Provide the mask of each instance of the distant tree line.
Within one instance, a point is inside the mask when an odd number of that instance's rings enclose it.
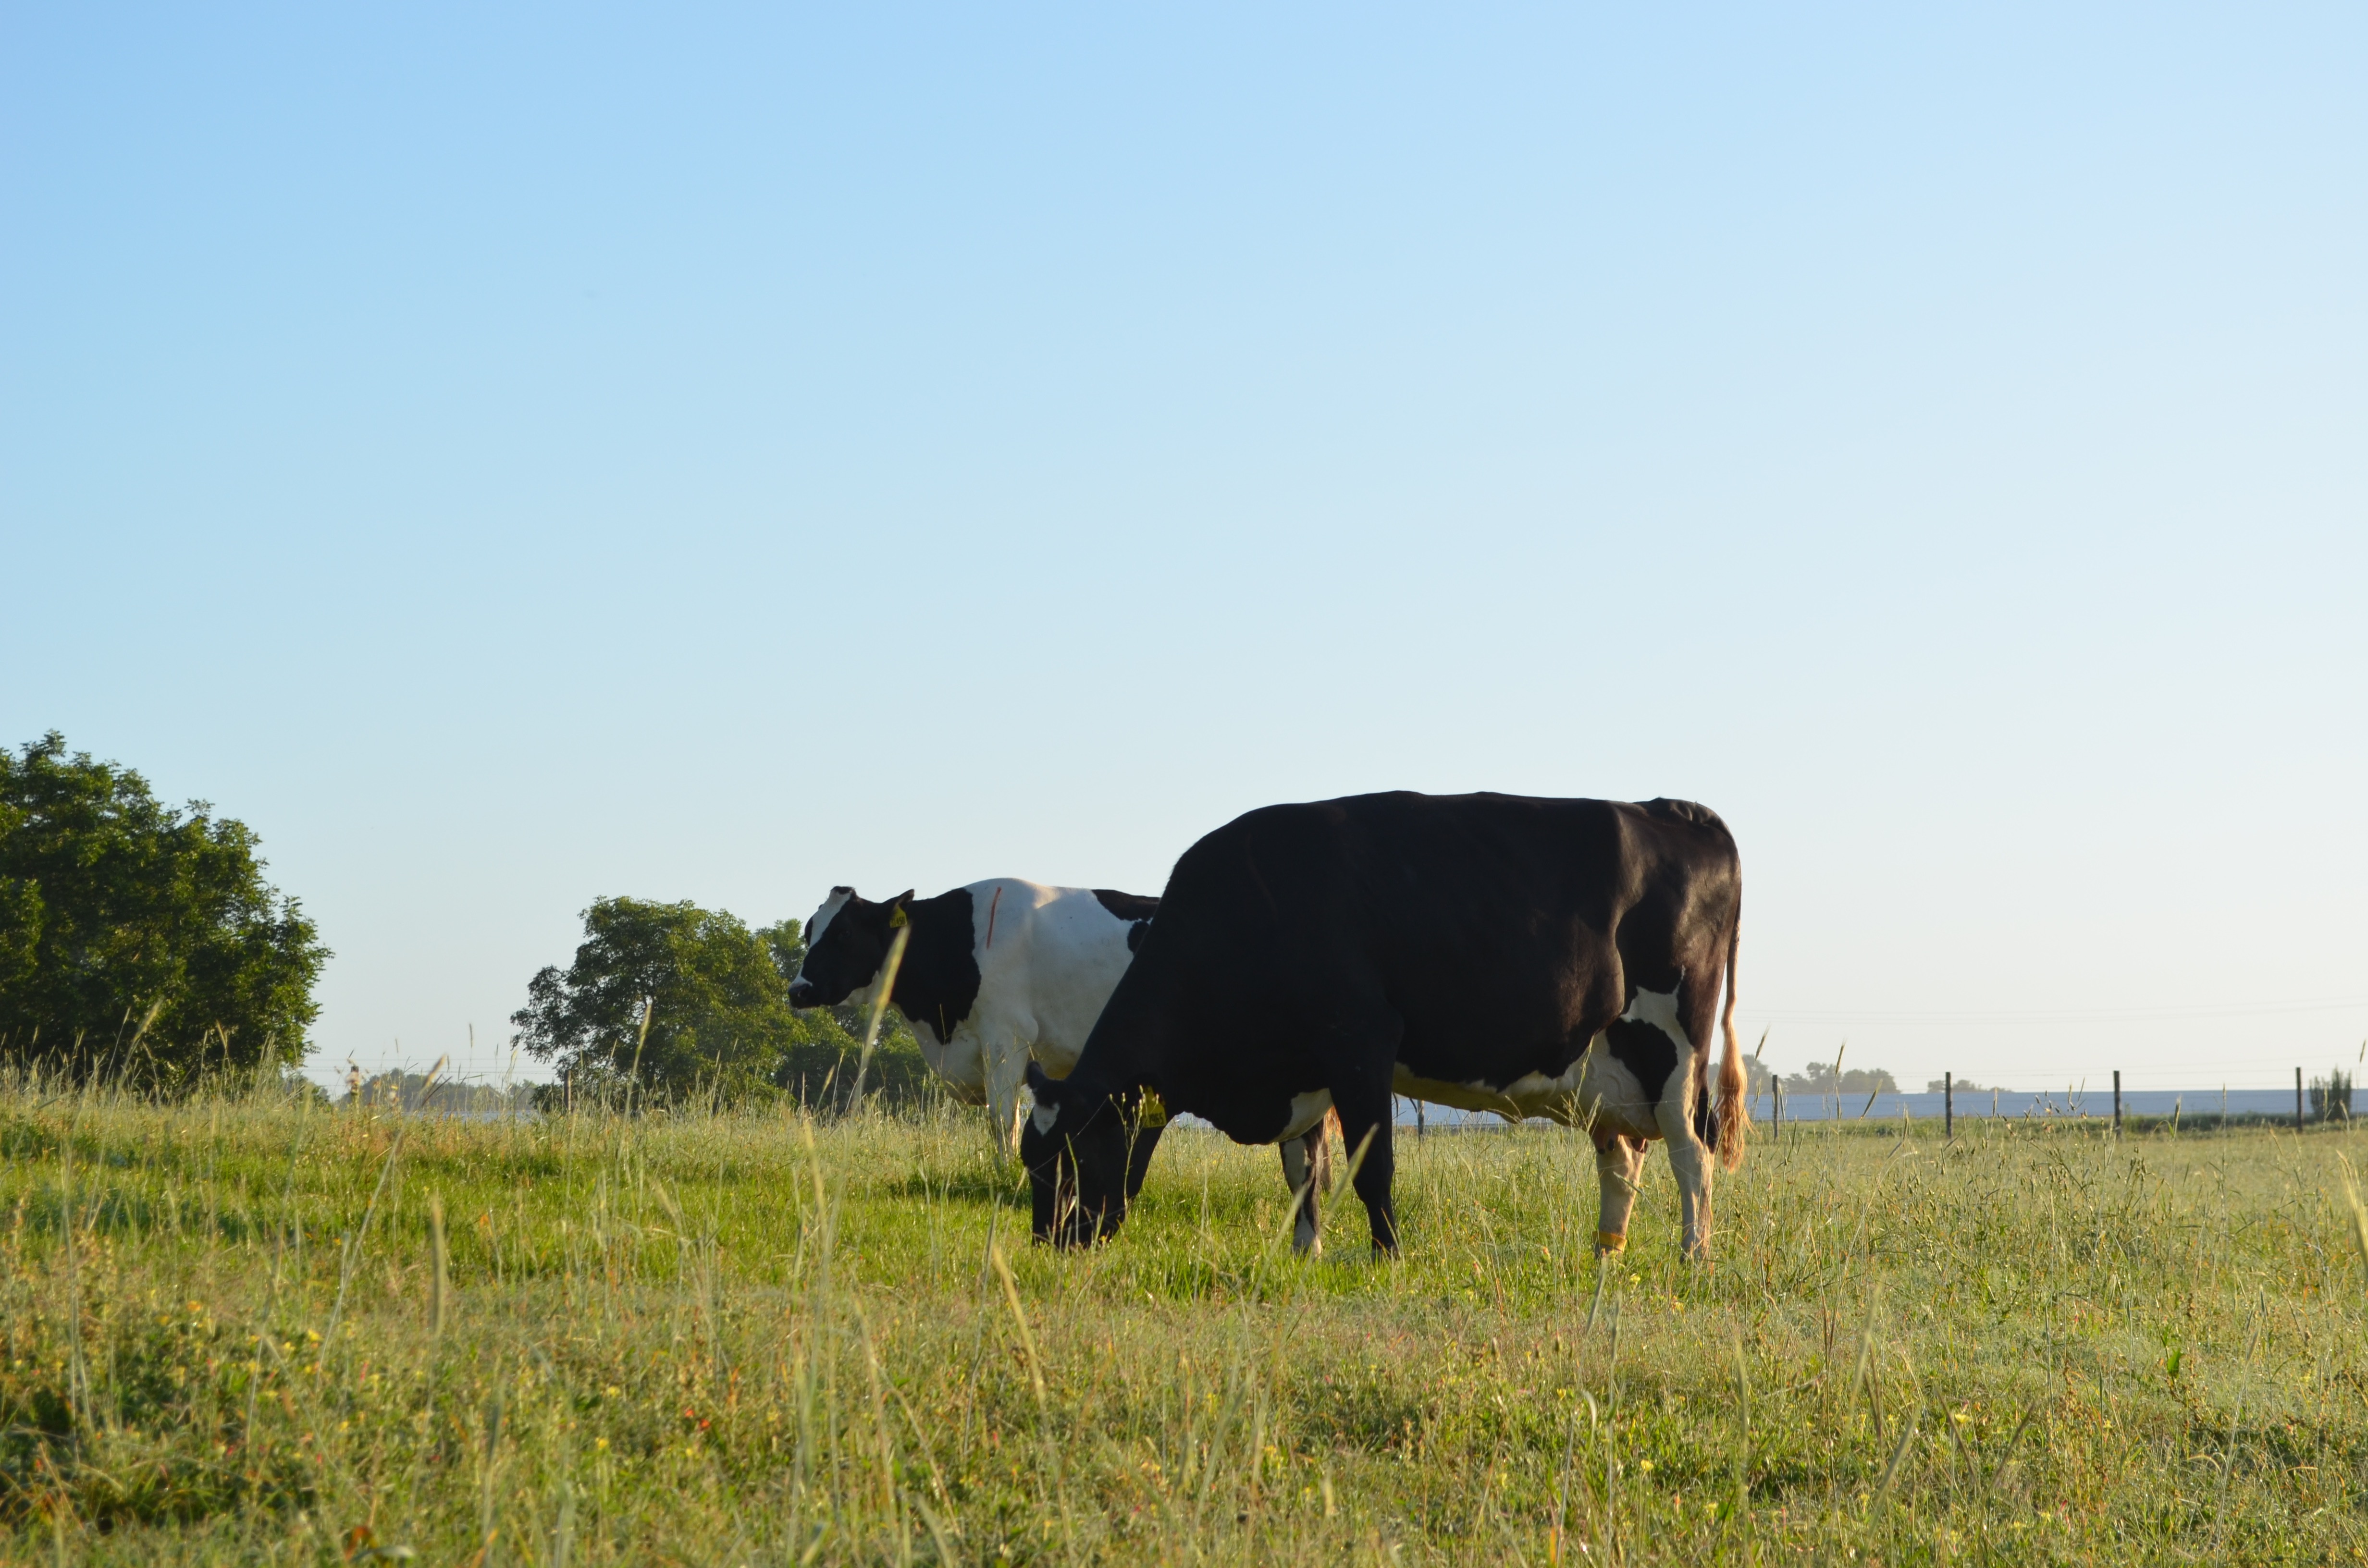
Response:
[[[512,1114],[534,1106],[538,1085],[528,1084],[497,1085],[465,1082],[436,1074],[393,1069],[365,1076],[357,1069],[348,1074],[346,1094],[338,1103],[351,1108],[438,1115],[493,1117]]]
[[[693,904],[609,896],[584,910],[584,937],[568,967],[546,966],[529,982],[527,1005],[512,1016],[516,1044],[557,1068],[557,1080],[538,1091],[541,1107],[729,1104],[783,1096],[816,1108],[844,1108],[853,1089],[866,1015],[860,1008],[791,1010],[787,992],[805,952],[801,922],[788,919],[753,929],[734,915]],[[865,1093],[894,1106],[916,1101],[931,1088],[932,1076],[905,1020],[890,1008],[864,1078]]]
[[[104,1078],[171,1093],[213,1077],[277,1076],[302,1062],[318,1008],[312,993],[329,953],[296,900],[282,896],[263,879],[257,835],[200,801],[176,810],[160,803],[141,774],[68,750],[54,731],[11,754],[0,748],[0,1065],[77,1083]]]
[[[1898,1086],[1891,1072],[1877,1068],[1852,1068],[1837,1073],[1834,1062],[1812,1062],[1801,1073],[1784,1075],[1782,1083],[1786,1096],[1861,1096],[1899,1093]]]
[[[1782,1082],[1784,1095],[1897,1095],[1900,1082],[1881,1068],[1851,1068],[1836,1079],[1831,1062],[1814,1062],[1798,1073],[1786,1073],[1782,1079],[1755,1056],[1743,1058],[1743,1074],[1750,1082],[1751,1095],[1766,1095],[1773,1085]]]
[[[1898,1094],[1899,1090],[1892,1074],[1883,1069],[1851,1069],[1836,1077],[1833,1062],[1816,1062],[1798,1074],[1780,1075],[1748,1052],[1744,1058],[1748,1095],[1765,1097],[1780,1083],[1785,1096]]]

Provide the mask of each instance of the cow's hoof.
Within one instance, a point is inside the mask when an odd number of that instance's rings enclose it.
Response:
[[[1626,1244],[1625,1233],[1599,1231],[1596,1240],[1596,1251],[1599,1257],[1608,1256],[1624,1251]]]

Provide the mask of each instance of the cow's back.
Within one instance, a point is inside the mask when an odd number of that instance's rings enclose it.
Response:
[[[981,984],[978,1022],[982,1028],[1010,1027],[1030,1044],[1034,1057],[1057,1077],[1071,1070],[1103,1006],[1131,961],[1127,919],[1113,912],[1094,890],[1048,886],[1014,879],[998,879],[970,886],[974,907],[984,913],[975,919]]]
[[[1581,1047],[1581,1020],[1614,1014],[1635,984],[1671,990],[1681,969],[1709,981],[1725,950],[1713,954],[1709,933],[1729,930],[1740,879],[1732,839],[1715,814],[1687,802],[1634,803],[1481,794],[1439,797],[1399,792],[1259,809],[1207,835],[1178,863],[1156,928],[1164,957],[1212,980],[1233,1026],[1282,1037],[1326,1028],[1357,987],[1375,987],[1405,1028],[1400,1057],[1419,1071],[1505,1082],[1529,1072],[1558,1072]]]

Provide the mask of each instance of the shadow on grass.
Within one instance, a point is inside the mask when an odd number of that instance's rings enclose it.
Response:
[[[1024,1210],[1029,1201],[1027,1184],[1016,1170],[1008,1176],[982,1170],[968,1170],[939,1179],[915,1174],[869,1188],[869,1195],[890,1199],[925,1201],[952,1201],[973,1205],[1001,1205],[1007,1209],[1017,1203]]]

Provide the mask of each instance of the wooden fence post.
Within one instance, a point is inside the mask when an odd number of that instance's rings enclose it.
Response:
[[[1944,1071],[1944,1142],[1952,1139],[1953,1102],[1953,1076],[1952,1072]]]
[[[2113,1136],[2118,1140],[2122,1133],[2122,1110],[2121,1073],[2118,1069],[2112,1073],[2113,1087]]]

